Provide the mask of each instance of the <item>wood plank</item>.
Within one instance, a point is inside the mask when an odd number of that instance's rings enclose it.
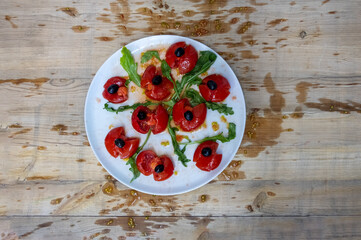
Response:
[[[145,8],[152,9],[155,4],[151,2],[142,4],[130,3],[128,7],[121,4],[108,2],[86,3],[73,3],[69,1],[54,1],[52,6],[45,7],[42,1],[30,4],[19,0],[1,3],[2,15],[13,13],[13,21],[19,28],[12,28],[10,22],[3,20],[1,35],[1,65],[7,78],[21,77],[25,75],[40,76],[49,76],[53,72],[59,78],[66,77],[70,74],[75,77],[91,77],[106,58],[121,45],[144,36],[159,34],[178,34],[199,39],[225,55],[238,76],[243,76],[241,69],[247,66],[256,71],[246,74],[251,77],[260,77],[275,70],[281,75],[289,77],[320,76],[331,74],[339,75],[352,73],[361,74],[356,63],[360,61],[360,46],[358,40],[360,36],[360,1],[348,1],[347,5],[337,2],[322,5],[317,1],[301,1],[290,7],[289,1],[279,1],[261,6],[254,6],[248,3],[241,4],[234,1],[228,1],[224,7],[193,3],[185,4],[171,1],[169,10],[156,8],[150,16],[140,10]],[[209,22],[207,29],[209,33],[204,36],[192,36],[194,25],[198,24],[204,17],[208,17],[210,22],[220,19],[222,24],[230,30],[220,34],[214,30]],[[75,8],[79,13],[75,18],[57,9],[67,5]],[[127,12],[125,21],[117,19],[117,14],[103,9],[110,9],[111,6]],[[243,34],[236,33],[245,21],[255,22],[251,28]],[[260,58],[254,59],[242,58],[241,50],[251,51]],[[247,15],[234,9],[243,6],[255,8],[254,12]],[[87,26],[91,28],[83,33],[76,33],[71,28],[79,25]],[[19,46],[19,40],[13,41],[28,30],[29,33],[26,40]],[[174,18],[183,24],[179,30],[173,28]],[[188,9],[198,13],[190,18],[183,15]],[[246,46],[229,47],[229,42],[241,42]],[[114,41],[100,41],[101,36],[112,37]],[[214,9],[217,14],[207,16],[208,9]],[[239,18],[239,23],[229,24],[232,18]],[[275,25],[269,24],[278,19],[286,19]],[[258,41],[253,45],[247,44],[247,39]],[[307,36],[303,39],[298,36],[304,30]],[[170,27],[162,27],[162,22],[169,23]],[[31,13],[35,11],[39,13],[35,19]],[[21,64],[23,71],[16,71]],[[191,30],[187,31],[185,26],[191,26]],[[128,29],[124,30],[120,27],[126,25]],[[161,20],[153,21],[159,15]],[[85,61],[78,61],[79,55]],[[279,42],[278,39],[288,39]],[[228,57],[232,52],[234,57]],[[62,52],[57,51],[61,46]]]
[[[150,217],[146,219],[142,217],[35,217],[16,217],[12,219],[4,218],[0,218],[0,229],[3,239],[81,239],[85,240],[94,239],[193,239],[361,239],[361,217],[357,216],[353,217],[341,217],[323,216],[321,217],[290,217],[286,218],[264,217]]]
[[[120,216],[134,215],[141,216],[185,216],[189,215],[196,216],[281,216],[336,215],[361,215],[361,186],[360,181],[283,181],[279,182],[258,180],[242,180],[231,182],[223,182],[219,181],[210,183],[199,189],[188,193],[175,196],[158,196],[145,194],[129,189],[120,183],[110,180],[99,182],[90,181],[77,183],[61,181],[52,182],[48,180],[43,183],[27,183],[11,185],[1,185],[0,190],[0,195],[8,197],[0,199],[0,213],[7,216],[38,215],[93,216],[99,215]]]
[[[263,125],[256,132],[256,141],[250,140],[246,133],[243,144],[235,158],[243,161],[242,170],[248,179],[261,178],[265,180],[293,180],[297,179],[308,180],[359,180],[360,169],[358,165],[360,136],[353,133],[361,131],[359,107],[341,108],[337,110],[337,106],[348,101],[360,102],[359,87],[351,85],[353,80],[346,78],[341,78],[337,83],[329,85],[330,80],[323,84],[325,88],[318,89],[311,86],[309,90],[292,89],[290,84],[286,88],[277,91],[293,91],[283,96],[286,100],[286,105],[281,112],[273,111],[269,115],[264,115],[264,111],[271,108],[270,98],[273,94],[268,94],[265,86],[260,86],[259,94],[253,95],[246,93],[246,97],[249,108],[248,113],[252,114],[252,108],[260,108],[259,117],[256,121],[261,120]],[[48,176],[53,179],[72,180],[102,180],[104,173],[99,166],[87,142],[83,120],[83,103],[87,89],[87,79],[66,80],[62,79],[52,79],[39,86],[29,82],[18,85],[9,82],[1,84],[0,95],[0,106],[5,114],[0,116],[1,124],[0,141],[5,144],[0,145],[0,159],[7,159],[0,171],[0,183],[13,183],[25,180],[29,177],[40,176]],[[351,93],[350,97],[343,95],[336,96],[337,102],[319,103],[315,98],[328,98],[331,91],[336,95],[338,91],[347,91]],[[296,114],[302,114],[302,118],[293,118],[296,107],[303,108]],[[296,100],[302,93],[307,101],[303,103]],[[28,88],[20,94],[16,94],[19,86]],[[23,104],[16,106],[6,102],[15,103],[20,100]],[[257,151],[253,153],[249,145],[255,147]],[[315,107],[326,108],[322,112]],[[339,114],[346,110],[351,114]],[[322,105],[313,107],[310,103]],[[335,110],[330,110],[330,106],[335,106]],[[322,84],[318,81],[311,84]],[[285,78],[280,79],[286,83]],[[303,80],[297,83],[303,84]]]

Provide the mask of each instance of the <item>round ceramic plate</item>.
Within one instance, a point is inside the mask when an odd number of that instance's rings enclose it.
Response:
[[[95,155],[104,168],[115,178],[126,186],[145,193],[160,195],[171,195],[183,193],[199,188],[213,179],[225,169],[237,152],[244,133],[246,114],[245,102],[243,92],[236,76],[225,60],[218,55],[215,62],[207,72],[208,75],[216,73],[221,74],[228,79],[231,86],[230,94],[224,102],[233,109],[234,115],[223,116],[216,111],[207,110],[207,116],[205,124],[199,129],[191,133],[177,132],[177,134],[186,135],[192,140],[198,140],[208,136],[212,136],[223,132],[227,137],[228,131],[228,122],[236,123],[236,138],[227,143],[220,143],[217,152],[223,154],[222,161],[219,167],[209,172],[202,171],[196,167],[194,161],[188,162],[187,167],[183,166],[174,153],[170,137],[167,130],[157,135],[152,135],[143,150],[153,150],[158,155],[168,155],[173,161],[175,172],[169,179],[161,182],[154,181],[153,176],[142,175],[131,183],[132,174],[129,170],[129,165],[122,159],[112,157],[107,151],[104,144],[104,139],[112,127],[124,126],[127,137],[139,137],[142,143],[146,136],[135,131],[131,124],[131,110],[117,114],[108,112],[102,108],[107,101],[102,96],[104,82],[114,76],[129,76],[120,65],[121,48],[105,61],[96,74],[89,88],[85,104],[85,125],[88,138]],[[126,45],[131,52],[138,65],[138,73],[142,74],[145,69],[146,65],[140,63],[141,54],[148,50],[158,50],[163,60],[167,47],[176,42],[183,41],[193,46],[198,51],[214,51],[205,45],[197,41],[184,37],[169,35],[162,35],[143,38]],[[129,87],[129,99],[121,104],[113,104],[113,107],[132,104],[145,101],[145,96],[140,88],[130,82]],[[197,144],[188,146],[185,153],[188,158],[192,160]],[[219,129],[211,126],[217,122]],[[178,75],[173,69],[172,74]],[[180,75],[174,78],[179,79]]]

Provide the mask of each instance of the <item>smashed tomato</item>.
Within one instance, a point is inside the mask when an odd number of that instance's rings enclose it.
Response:
[[[222,158],[222,154],[217,154],[216,151],[218,147],[218,143],[213,141],[207,141],[202,143],[197,147],[197,148],[194,154],[193,161],[196,162],[196,166],[201,170],[206,171],[210,171],[215,169],[220,165]]]
[[[102,94],[105,99],[112,103],[120,103],[125,102],[128,98],[128,90],[125,86],[126,79],[119,77],[113,77],[109,79],[108,79],[106,83],[104,85],[104,90]]]
[[[203,79],[203,80],[199,88],[201,94],[206,101],[217,102],[221,102],[225,100],[228,96],[230,93],[230,85],[227,79],[222,76],[223,75],[216,74],[212,74]]]
[[[146,96],[152,100],[161,101],[169,97],[173,88],[174,87],[172,82],[165,77],[162,76],[162,72],[153,65],[149,65],[146,69],[142,76],[141,81],[141,87],[146,90],[145,91]]]
[[[165,59],[168,64],[172,69],[177,68],[178,68],[180,74],[184,74],[190,72],[195,66],[198,59],[198,54],[194,47],[190,45],[188,45],[184,42],[177,42],[169,47],[166,53],[166,59]]]
[[[139,153],[136,160],[136,164],[139,171],[146,176],[153,174],[153,177],[155,181],[163,181],[167,179],[172,176],[174,169],[173,163],[169,157],[163,155],[163,156],[158,157],[154,152],[150,150],[146,150]]]
[[[105,145],[108,152],[115,158],[119,156],[122,159],[130,157],[136,152],[139,145],[139,139],[137,138],[129,138],[125,137],[125,132],[123,127],[119,127],[111,130],[107,135],[105,139]]]
[[[140,106],[136,108],[132,115],[132,119],[131,120],[133,128],[138,132],[144,134],[151,130],[153,134],[157,134],[162,132],[166,129],[168,121],[168,114],[167,112],[162,105],[158,105],[155,110],[152,110],[145,106]]]
[[[188,99],[184,98],[179,101],[174,105],[173,110],[173,119],[176,125],[179,125],[182,130],[185,131],[189,132],[194,130],[201,126],[205,120],[206,119],[207,111],[206,104],[202,103],[194,107],[191,106]]]

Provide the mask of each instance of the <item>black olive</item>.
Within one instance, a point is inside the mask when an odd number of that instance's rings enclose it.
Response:
[[[212,153],[212,152],[211,148],[207,147],[203,148],[201,152],[203,156],[207,157],[211,155]]]
[[[119,139],[116,139],[114,143],[115,143],[116,146],[120,148],[123,148],[125,144],[125,141],[121,139],[117,138]]]
[[[175,55],[178,57],[182,57],[180,56],[184,55],[185,51],[184,52],[184,48],[180,47],[175,50]]]
[[[120,87],[116,84],[113,84],[109,86],[107,90],[109,92],[107,93],[113,94],[117,93],[117,92],[119,88]]]
[[[184,114],[184,116],[187,121],[191,121],[193,118],[193,113],[190,111],[186,111]]]
[[[164,171],[164,165],[160,164],[161,165],[157,165],[155,168],[155,172],[157,173],[160,173]]]
[[[142,111],[139,111],[137,115],[138,119],[140,120],[144,120],[145,119],[147,115],[146,112]]]
[[[153,77],[152,82],[153,85],[158,85],[162,83],[162,77],[159,75],[155,75],[157,76]]]
[[[210,90],[214,90],[217,89],[217,85],[216,82],[212,81],[214,80],[209,80],[207,83],[207,85]]]

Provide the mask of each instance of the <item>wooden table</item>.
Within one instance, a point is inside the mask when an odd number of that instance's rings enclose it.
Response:
[[[251,239],[343,239],[361,239],[361,94],[361,0],[318,0],[262,0],[234,1],[227,0],[151,1],[104,1],[58,0],[48,1],[2,0],[0,4],[0,165],[0,239]],[[193,38],[206,44],[222,55],[234,70],[244,90],[248,116],[244,140],[233,162],[217,179],[194,191],[181,195],[166,197],[143,194],[130,189],[112,179],[97,161],[89,145],[84,127],[83,114],[85,97],[93,76],[104,61],[123,45],[140,38],[157,34],[175,34]]]

